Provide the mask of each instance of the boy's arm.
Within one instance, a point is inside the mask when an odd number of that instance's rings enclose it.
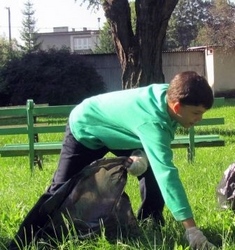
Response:
[[[146,123],[138,128],[140,133],[138,135],[140,139],[153,171],[166,204],[177,221],[181,221],[186,230],[186,237],[189,242],[189,245],[194,249],[203,249],[204,244],[207,250],[215,248],[207,239],[203,234],[196,226],[188,200],[184,189],[178,174],[178,170],[177,169],[172,162],[173,157],[172,152],[170,145],[171,139],[169,133],[167,129],[163,129],[159,124],[152,124]]]

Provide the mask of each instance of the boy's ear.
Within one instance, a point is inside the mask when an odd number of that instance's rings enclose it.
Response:
[[[173,109],[174,113],[178,113],[180,109],[180,103],[179,102],[175,102],[173,105]]]

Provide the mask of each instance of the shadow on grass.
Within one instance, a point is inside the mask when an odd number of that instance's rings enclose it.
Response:
[[[225,136],[235,136],[235,130],[233,129],[226,129],[216,128],[212,128],[210,129],[204,129],[202,130],[201,128],[200,132],[199,130],[197,134],[202,134],[200,135],[207,134],[217,134]]]
[[[203,229],[203,232],[207,239],[218,248],[220,249],[224,249],[225,246],[230,246],[232,247],[227,249],[234,249],[234,245],[235,239],[234,230],[235,228],[230,228],[230,230],[218,229],[218,230],[209,228],[211,229]]]
[[[8,249],[7,245],[8,246],[11,240],[10,238],[4,237],[0,237],[0,249],[2,250],[6,250]]]
[[[222,245],[222,239],[221,232],[220,232],[217,230],[209,228],[207,229],[208,228],[203,228],[203,230],[202,230],[204,234],[207,238],[209,241],[210,242],[216,246],[216,247],[220,248]]]

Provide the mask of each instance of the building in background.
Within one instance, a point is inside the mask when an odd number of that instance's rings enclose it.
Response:
[[[50,48],[55,48],[60,49],[64,47],[70,48],[72,52],[83,54],[91,54],[99,43],[99,30],[88,30],[88,29],[84,27],[83,30],[79,31],[75,31],[73,28],[70,32],[68,27],[54,27],[53,32],[41,33],[37,33],[37,42],[41,43],[41,49],[43,50],[47,50]]]
[[[201,46],[199,47],[191,47],[186,50],[176,51],[167,51],[163,52],[163,72],[165,76],[165,82],[169,82],[175,74],[184,71],[193,70],[206,77],[216,96],[219,93],[235,93],[235,87],[234,83],[235,75],[235,49],[234,47],[225,52],[223,48],[218,46]],[[69,31],[68,27],[55,27],[51,33],[37,33],[38,37],[37,41],[42,43],[41,48],[43,51],[54,47],[56,48],[69,47],[72,52],[83,54],[90,63],[95,67],[97,71],[103,78],[107,86],[107,91],[113,91],[122,89],[121,76],[122,74],[120,64],[116,54],[94,54],[93,52],[97,45],[99,45],[99,30],[88,30],[84,27],[82,31]]]

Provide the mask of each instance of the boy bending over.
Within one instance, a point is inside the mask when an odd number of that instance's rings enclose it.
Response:
[[[213,93],[206,79],[195,72],[189,71],[177,74],[169,84],[152,84],[145,87],[112,92],[99,95],[86,99],[74,108],[70,114],[57,170],[54,175],[52,182],[46,193],[44,193],[25,219],[11,245],[14,250],[15,240],[20,239],[24,242],[32,236],[32,230],[36,230],[44,224],[48,216],[40,214],[39,209],[42,203],[52,195],[65,182],[93,161],[103,157],[106,153],[111,152],[118,156],[130,156],[134,149],[143,149],[147,156],[150,166],[145,173],[138,177],[142,202],[138,212],[138,219],[143,220],[150,217],[159,225],[164,225],[163,211],[164,203],[168,207],[175,219],[181,221],[186,231],[186,236],[192,248],[200,249],[205,248],[212,250],[213,246],[196,226],[195,220],[184,189],[178,174],[178,170],[172,161],[173,156],[171,145],[178,123],[185,128],[189,128],[202,119],[203,114],[213,106]]]

